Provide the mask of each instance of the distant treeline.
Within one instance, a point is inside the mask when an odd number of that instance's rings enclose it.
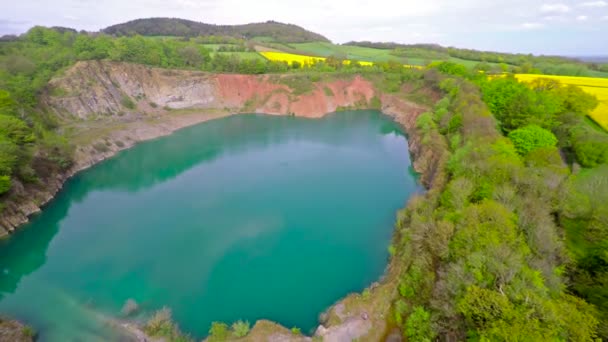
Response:
[[[267,37],[277,42],[286,43],[297,43],[317,41],[329,42],[327,38],[319,34],[304,29],[298,26],[290,24],[285,24],[273,21],[269,21],[262,23],[253,23],[241,25],[216,25],[175,18],[150,18],[148,19],[139,19],[116,25],[111,26],[101,31],[107,34],[120,36],[137,34],[145,36],[173,36],[186,37],[207,36],[211,35],[220,36],[226,36],[247,39],[251,39],[257,37]]]
[[[449,47],[444,47],[434,44],[402,44],[387,42],[352,41],[344,44],[346,45],[380,49],[394,50],[393,54],[399,57],[421,58],[430,60],[437,59],[449,60],[451,58],[456,58],[483,63],[493,63],[504,64],[518,67],[514,72],[523,73],[538,73],[554,75],[589,76],[590,70],[608,72],[608,64],[592,63],[586,63],[577,59],[557,56],[535,56],[531,54],[516,54],[482,51]]]

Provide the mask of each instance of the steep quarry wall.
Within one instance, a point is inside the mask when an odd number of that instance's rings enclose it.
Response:
[[[313,83],[299,75],[262,75],[210,74],[196,71],[172,70],[147,67],[142,65],[100,61],[78,62],[61,77],[51,81],[50,86],[55,94],[63,95],[46,97],[46,104],[60,116],[67,119],[88,119],[106,116],[122,116],[131,112],[148,113],[159,112],[155,109],[220,109],[235,112],[245,111],[272,114],[291,114],[308,117],[318,117],[343,107],[366,106],[375,95],[375,91],[371,83],[358,76],[354,76],[349,80],[341,80]],[[305,91],[298,92],[290,86],[297,77],[300,83],[304,82]],[[137,106],[130,109],[127,101],[133,101]]]

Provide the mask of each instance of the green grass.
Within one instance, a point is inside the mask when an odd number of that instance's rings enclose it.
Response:
[[[608,78],[608,72],[597,71],[593,70],[589,70],[589,76],[593,77],[602,78]]]
[[[232,47],[237,46],[234,44],[200,44],[204,47],[208,49],[213,51],[217,51],[219,48],[223,46],[228,47]]]
[[[258,53],[256,52],[215,52],[215,54],[235,55],[239,57],[241,59],[259,59],[264,60],[265,58]]]
[[[313,42],[311,43],[306,43],[290,44],[289,46],[298,51],[319,56],[326,57],[333,55],[343,55],[348,59],[375,62],[383,62],[391,60],[402,61],[402,58],[390,54],[390,50],[385,50],[354,46],[337,45],[324,42]]]
[[[311,42],[306,43],[289,44],[288,49],[283,49],[279,46],[274,47],[287,52],[296,53],[298,52],[318,56],[327,57],[333,55],[340,55],[344,56],[348,59],[373,62],[378,62],[397,61],[404,64],[425,66],[428,62],[441,61],[430,54],[429,58],[419,57],[402,57],[391,54],[392,50],[386,49],[378,49],[365,47],[340,45],[324,42]],[[452,57],[448,60],[465,65],[468,68],[472,68],[480,62],[476,61],[470,61]],[[487,64],[498,66],[498,63],[489,63]]]

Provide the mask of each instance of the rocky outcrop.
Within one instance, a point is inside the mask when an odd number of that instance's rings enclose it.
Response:
[[[34,331],[29,327],[17,321],[4,318],[0,318],[0,342],[30,342],[34,341],[35,335]]]

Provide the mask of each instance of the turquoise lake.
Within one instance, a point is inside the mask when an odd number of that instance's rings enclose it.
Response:
[[[253,325],[257,319],[269,319],[308,333],[317,326],[319,314],[350,292],[361,291],[382,276],[388,261],[388,251],[396,213],[414,193],[422,191],[412,170],[406,138],[399,125],[375,110],[333,113],[319,120],[251,114],[231,116],[190,127],[168,136],[140,144],[71,178],[53,201],[9,239],[0,240],[0,312],[27,322],[39,332],[40,341],[101,341],[121,338],[107,322],[113,318],[121,319],[121,308],[129,298],[139,303],[140,314],[133,318],[143,320],[166,305],[181,328],[198,339],[205,337],[212,321],[248,320]]]

